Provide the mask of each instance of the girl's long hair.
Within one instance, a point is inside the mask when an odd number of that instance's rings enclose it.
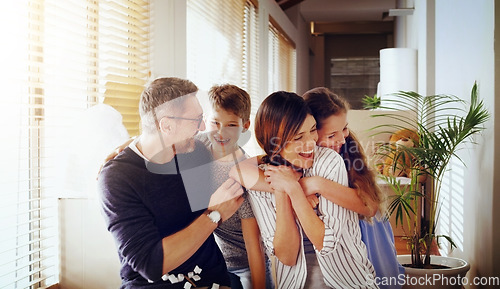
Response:
[[[363,148],[354,133],[351,131],[345,140],[346,142],[342,147],[340,153],[344,160],[348,174],[349,184],[350,187],[356,189],[361,199],[365,202],[369,198],[375,201],[379,204],[376,209],[384,213],[386,209],[382,207],[382,201],[384,197],[382,192],[377,184],[374,170],[369,167]],[[317,122],[317,129],[321,128],[323,121],[332,115],[336,115],[342,113],[347,113],[349,106],[345,99],[335,94],[327,88],[323,87],[319,87],[307,91],[303,96]]]

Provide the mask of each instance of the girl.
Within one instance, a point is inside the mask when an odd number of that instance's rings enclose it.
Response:
[[[362,238],[368,250],[368,256],[374,267],[379,280],[394,280],[385,284],[379,284],[380,288],[402,288],[395,282],[400,274],[404,274],[404,269],[397,260],[392,228],[389,221],[382,216],[380,205],[383,198],[381,191],[377,185],[373,171],[369,169],[364,152],[359,142],[353,133],[349,131],[347,122],[348,102],[324,87],[319,87],[308,91],[303,96],[310,109],[317,123],[318,135],[318,145],[331,148],[340,154],[343,158],[348,171],[349,183],[348,188],[337,183],[319,177],[303,178],[302,184],[306,194],[313,195],[319,193],[329,200],[364,216],[359,223],[362,234]],[[376,218],[369,218],[377,214]]]
[[[300,176],[318,176],[347,185],[347,176],[342,158],[331,149],[316,146],[317,136],[316,123],[303,99],[294,93],[280,91],[272,94],[262,103],[257,113],[255,124],[255,136],[266,155],[258,158],[266,169],[266,180],[263,191],[249,190],[249,197],[267,253],[273,262],[274,275],[277,288],[319,288],[327,286],[334,288],[378,288],[374,283],[374,268],[367,258],[366,249],[361,239],[358,214],[337,205],[322,196],[317,197],[318,207],[315,211],[309,204],[298,180]],[[230,175],[238,180],[241,172],[246,185],[254,183],[263,177],[247,161],[239,164],[242,171],[238,172],[235,166]]]

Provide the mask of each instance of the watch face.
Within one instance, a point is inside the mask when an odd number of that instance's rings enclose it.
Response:
[[[220,221],[221,217],[220,213],[217,211],[213,211],[207,215],[211,218],[210,219],[215,223],[218,223]]]

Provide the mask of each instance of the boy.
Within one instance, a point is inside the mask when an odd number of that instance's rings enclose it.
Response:
[[[234,85],[225,84],[213,86],[209,92],[209,101],[211,105],[211,112],[207,122],[207,132],[198,134],[197,138],[203,142],[211,152],[214,160],[212,164],[214,176],[214,186],[217,187],[228,179],[230,169],[240,161],[248,157],[238,144],[241,134],[247,131],[250,125],[250,114],[251,104],[250,97],[246,91]],[[234,215],[222,224],[214,231],[217,243],[222,251],[232,279],[231,284],[232,288],[269,288],[266,284],[266,270],[263,250],[261,249],[259,229],[248,200],[246,200]]]

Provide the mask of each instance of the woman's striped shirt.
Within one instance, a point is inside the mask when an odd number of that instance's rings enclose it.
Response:
[[[325,225],[325,235],[323,243],[323,247],[320,251],[316,250],[316,254],[323,276],[325,284],[330,287],[343,289],[352,288],[378,288],[374,281],[375,271],[367,256],[366,248],[361,239],[361,235],[357,213],[346,209],[319,196],[318,215]],[[304,251],[302,244],[296,265],[292,266],[287,266],[280,262],[274,255],[273,241],[276,228],[276,205],[273,193],[255,191],[249,190],[249,199],[261,232],[266,252],[274,261],[276,289],[304,288],[307,274],[307,266]],[[304,177],[319,176],[347,186],[348,182],[347,174],[342,157],[333,150],[316,146],[313,167],[304,171]],[[297,226],[302,237],[302,230],[298,221]]]

